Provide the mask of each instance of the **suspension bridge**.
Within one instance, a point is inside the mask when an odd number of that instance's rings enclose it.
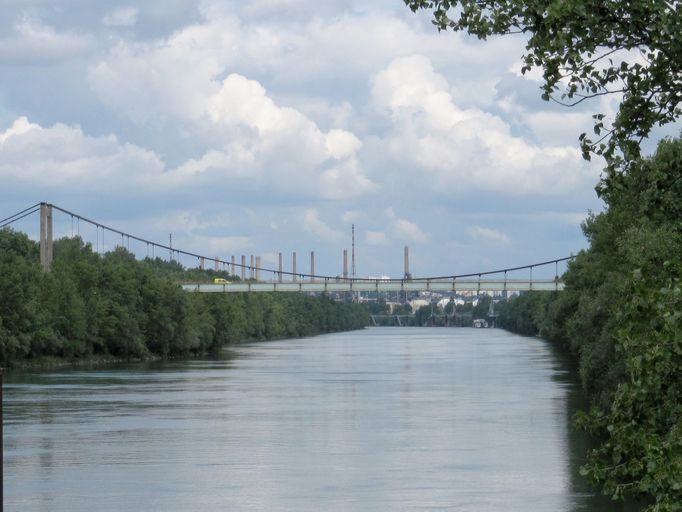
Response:
[[[71,236],[79,236],[82,222],[96,229],[96,248],[99,253],[100,239],[103,252],[105,235],[111,240],[116,240],[116,245],[129,249],[131,241],[146,246],[146,256],[152,258],[167,253],[170,260],[179,260],[180,256],[196,258],[198,267],[203,270],[207,262],[213,263],[215,271],[224,271],[235,277],[232,281],[222,279],[212,282],[179,283],[183,290],[192,293],[245,293],[268,292],[330,293],[357,292],[490,292],[561,291],[565,287],[558,273],[558,264],[570,260],[575,256],[571,256],[520,266],[466,274],[422,277],[412,277],[407,268],[407,251],[406,249],[405,277],[400,279],[354,277],[347,274],[346,252],[344,250],[344,271],[342,276],[319,275],[315,273],[314,253],[311,253],[310,273],[301,273],[296,271],[296,253],[293,253],[292,270],[283,270],[282,254],[280,252],[278,268],[262,268],[260,258],[251,256],[250,265],[243,254],[239,263],[233,255],[229,260],[200,254],[173,247],[171,238],[168,244],[158,243],[108,226],[53,204],[43,202],[30,206],[0,221],[0,230],[37,213],[40,218],[40,260],[43,270],[49,271],[53,258],[53,237],[54,213],[59,212],[71,219]],[[534,277],[534,270],[554,266],[554,278]],[[527,276],[519,278],[519,272],[528,272]],[[509,277],[513,272],[517,277]]]

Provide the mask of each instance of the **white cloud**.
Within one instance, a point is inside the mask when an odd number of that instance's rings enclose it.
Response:
[[[394,237],[402,240],[423,243],[428,242],[430,238],[430,235],[422,230],[416,223],[403,219],[395,219],[392,223],[391,230]]]
[[[341,218],[342,222],[346,224],[351,223],[357,222],[360,220],[365,218],[365,214],[358,210],[349,210],[342,213]]]
[[[490,242],[503,245],[507,245],[511,244],[511,239],[501,231],[476,225],[468,229],[470,237],[477,241]]]
[[[424,178],[412,177],[418,181],[425,181],[441,192],[472,189],[493,191],[506,194],[528,194],[557,195],[592,186],[598,178],[598,173],[583,161],[577,148],[568,146],[540,147],[512,134],[510,126],[499,117],[475,108],[459,109],[448,90],[448,84],[443,76],[435,72],[429,59],[419,54],[395,60],[373,77],[371,84],[374,106],[390,118],[392,125],[381,143],[396,166],[402,166],[405,172],[425,174]]]
[[[189,247],[203,254],[218,256],[219,258],[226,259],[231,255],[249,248],[251,243],[250,237],[236,236],[210,236],[192,233],[192,237],[188,239]],[[213,262],[206,261],[207,268],[211,268]]]
[[[365,241],[368,245],[375,246],[384,246],[389,244],[389,239],[385,232],[379,231],[365,231]]]
[[[16,120],[11,128],[2,133],[0,148],[0,176],[5,182],[33,184],[45,187],[61,187],[75,190],[89,191],[94,187],[121,190],[129,189],[141,192],[161,175],[165,165],[155,153],[131,144],[122,144],[115,136],[91,137],[84,134],[80,128],[59,124],[46,128],[31,123],[24,117]]]
[[[333,158],[340,159],[345,157],[354,155],[359,150],[362,145],[361,141],[353,134],[345,130],[333,129],[329,131],[326,137],[326,148]]]
[[[388,229],[392,237],[397,239],[401,242],[406,242],[404,241],[423,243],[429,241],[430,235],[422,230],[415,222],[398,217],[393,208],[390,207],[384,210],[384,214],[389,220],[389,225]]]
[[[165,41],[134,45],[120,43],[109,56],[90,71],[90,83],[103,101],[141,123],[173,117],[199,137],[206,148],[202,156],[191,158],[172,172],[174,180],[184,176],[200,176],[205,180],[218,177],[248,179],[248,186],[264,186],[271,189],[302,192],[329,198],[346,198],[364,194],[375,189],[375,185],[365,174],[356,156],[363,143],[352,133],[337,127],[325,132],[312,120],[296,109],[279,105],[270,97],[261,83],[236,73],[231,73],[221,81],[217,78],[230,61],[235,45],[239,44],[240,26],[235,20],[222,19],[218,22],[187,27]]]
[[[568,144],[573,143],[577,144],[578,136],[581,132],[586,132],[592,129],[593,123],[590,112],[540,112],[524,111],[518,113],[519,117],[533,132],[536,138],[542,141],[546,144]]]
[[[13,125],[4,132],[0,132],[0,144],[4,143],[8,139],[13,136],[23,135],[29,131],[35,129],[40,129],[39,125],[32,123],[30,123],[26,117],[22,116],[14,121]]]
[[[140,43],[134,46],[121,42],[111,50],[108,59],[102,61],[89,70],[88,77],[91,86],[101,101],[120,114],[124,114],[139,124],[156,119],[164,120],[170,118],[198,119],[205,113],[206,99],[217,92],[220,84],[212,79],[221,72],[222,67],[217,56],[197,54],[188,43],[172,40],[153,43]],[[192,38],[191,32],[187,37]]]
[[[468,227],[475,223],[507,230],[516,249],[533,254],[520,262],[536,261],[538,234],[551,233],[557,240],[541,246],[551,257],[579,249],[582,239],[577,224],[580,209],[597,208],[592,189],[598,174],[581,161],[575,146],[582,113],[561,116],[540,101],[536,84],[506,72],[523,51],[523,38],[498,38],[482,43],[463,34],[437,33],[423,16],[414,16],[402,4],[299,0],[259,0],[248,2],[168,0],[118,1],[95,5],[84,14],[67,5],[57,11],[35,2],[31,12],[40,18],[17,18],[18,2],[11,2],[5,18],[21,20],[0,37],[0,60],[8,61],[0,88],[4,116],[0,130],[0,176],[5,207],[33,194],[132,232],[144,229],[152,240],[174,233],[174,242],[202,253],[288,251],[315,248],[319,271],[336,275],[341,267],[340,248],[348,242],[351,222],[358,232],[357,263],[361,273],[402,275],[402,245],[413,246],[413,263],[419,274],[451,272],[453,268],[480,270],[484,256],[500,268],[509,256],[494,251],[482,256]],[[453,237],[468,244],[465,251],[438,251]],[[101,213],[120,209],[119,218],[109,222]],[[168,223],[149,223],[155,217],[168,217]],[[32,69],[19,68],[16,63],[32,63]],[[99,199],[110,201],[100,209]],[[542,214],[549,207],[556,215]]]
[[[312,208],[304,211],[302,215],[302,225],[303,229],[319,238],[330,241],[337,241],[343,238],[343,233],[332,228],[320,219],[317,209]]]
[[[37,20],[24,16],[14,24],[12,34],[8,37],[0,38],[0,62],[19,64],[48,63],[55,63],[60,60],[74,57],[85,53],[93,48],[94,42],[92,36],[70,32],[59,32]]]
[[[122,7],[112,11],[103,17],[102,22],[105,26],[112,27],[129,27],[133,26],[137,23],[138,13],[138,9],[133,7]]]
[[[229,142],[222,148],[208,150],[201,158],[189,160],[175,170],[174,174],[195,176],[209,172],[231,178],[247,179],[250,186],[256,185],[272,189],[301,192],[325,198],[344,198],[358,196],[374,190],[376,186],[365,175],[355,155],[362,143],[351,133],[337,128],[325,133],[311,120],[295,109],[277,105],[260,83],[232,73],[223,81],[219,90],[206,100],[206,114],[216,132]]]

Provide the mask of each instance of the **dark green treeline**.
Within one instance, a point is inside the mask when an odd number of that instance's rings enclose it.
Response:
[[[367,313],[358,305],[335,302],[325,297],[296,294],[191,294],[181,291],[179,281],[208,280],[215,274],[211,271],[185,270],[178,264],[157,259],[138,261],[122,247],[100,256],[78,238],[57,240],[54,247],[55,258],[50,273],[43,273],[39,265],[39,246],[24,234],[0,229],[0,359],[5,366],[21,361],[55,358],[74,360],[100,357],[117,359],[190,356],[217,350],[226,345],[246,341],[294,337],[361,328],[367,325]]]
[[[554,294],[528,293],[498,306],[498,325],[522,334],[537,335],[563,346],[578,358],[582,383],[595,405],[590,412],[579,416],[578,424],[593,434],[600,444],[591,452],[583,472],[615,498],[626,497],[643,500],[648,510],[665,511],[682,510],[682,140],[661,141],[655,156],[633,162],[621,173],[610,176],[599,190],[608,208],[602,213],[590,216],[582,226],[591,246],[577,256],[564,275],[566,291]]]

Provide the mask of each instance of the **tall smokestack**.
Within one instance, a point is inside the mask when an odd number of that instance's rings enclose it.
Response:
[[[409,269],[409,247],[405,245],[404,250],[404,278],[406,279],[410,279],[411,275]]]
[[[255,278],[255,274],[254,265],[255,265],[254,260],[254,255],[250,255],[250,259],[249,274],[250,279],[254,279]]]
[[[241,257],[241,279],[244,280],[246,276],[246,257],[247,256],[243,255]]]
[[[296,270],[296,252],[293,252],[292,257],[292,279],[295,283],[297,281]]]
[[[343,251],[343,278],[346,279],[348,278],[348,252],[345,248]]]
[[[232,275],[236,275],[235,257],[233,254],[231,257],[231,273]]]
[[[219,257],[217,256],[215,258],[214,265],[214,269],[217,273],[219,270]]]
[[[278,255],[278,280],[281,284],[282,281],[283,263],[283,257],[281,251]]]
[[[314,279],[313,277],[315,274],[315,256],[314,251],[311,251],[310,256],[310,272],[311,276],[310,279],[311,283]]]
[[[255,277],[257,281],[260,281],[261,279],[261,258],[262,257],[258,256],[256,258],[256,273]]]

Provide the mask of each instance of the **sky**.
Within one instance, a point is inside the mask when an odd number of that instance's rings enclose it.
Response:
[[[261,255],[264,267],[274,267],[281,251],[288,271],[293,250],[298,254],[298,272],[309,271],[309,251],[315,251],[317,274],[336,275],[342,273],[342,251],[351,248],[351,225],[356,225],[356,275],[403,277],[403,246],[410,246],[410,271],[416,276],[461,274],[516,266],[567,256],[587,246],[579,226],[589,212],[603,209],[594,191],[603,164],[581,159],[578,134],[591,130],[593,112],[614,112],[614,100],[608,97],[570,109],[541,100],[539,72],[520,74],[524,40],[517,36],[480,41],[466,34],[438,33],[425,13],[415,15],[400,1],[278,0],[230,1],[162,0],[93,2],[89,0],[3,0],[0,26],[0,219],[42,200],[136,235],[165,243],[172,232],[175,247],[211,256]],[[55,236],[71,235],[71,219],[56,215]],[[16,227],[36,235],[38,220],[35,215]],[[83,229],[83,237],[95,244],[95,234]]]

